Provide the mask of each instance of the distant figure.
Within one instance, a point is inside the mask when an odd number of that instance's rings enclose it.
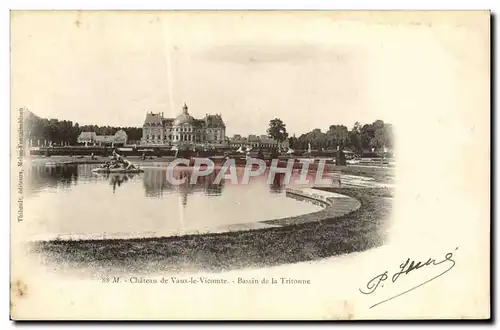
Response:
[[[131,164],[128,160],[124,159],[124,162],[126,166],[126,169],[129,169],[133,166],[132,163]]]
[[[117,150],[113,150],[113,159],[117,161],[122,161],[122,156],[119,155],[116,151]]]
[[[143,151],[141,158],[143,160],[147,159],[146,158],[145,154]]]

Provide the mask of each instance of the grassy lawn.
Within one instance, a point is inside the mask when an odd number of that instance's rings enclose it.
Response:
[[[385,183],[394,183],[395,172],[395,168],[387,167],[377,167],[349,165],[350,166],[342,166],[330,165],[328,168],[329,171],[340,171],[344,174],[351,175],[362,176],[372,178],[378,182]]]
[[[316,222],[277,228],[240,232],[161,238],[117,240],[69,241],[38,242],[31,245],[33,252],[42,254],[47,262],[54,268],[67,268],[82,267],[91,269],[94,274],[122,272],[141,274],[159,271],[219,271],[247,267],[259,267],[313,260],[326,257],[365,250],[382,245],[385,239],[385,229],[386,221],[391,211],[392,201],[383,197],[391,197],[390,189],[370,188],[363,189],[355,188],[321,188],[353,197],[361,202],[361,208],[342,217]]]

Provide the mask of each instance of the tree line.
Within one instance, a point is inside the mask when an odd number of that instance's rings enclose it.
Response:
[[[295,135],[288,138],[288,133],[286,131],[286,125],[278,117],[270,121],[268,132],[269,136],[280,142],[288,139],[290,148],[300,150],[308,150],[310,145],[312,150],[350,150],[358,154],[369,151],[381,152],[385,149],[392,149],[394,145],[392,124],[386,123],[380,119],[370,124],[362,125],[357,121],[351,129],[343,125],[330,125],[328,129],[324,133],[321,129],[317,128],[307,133],[301,135],[297,138]]]
[[[136,127],[119,127],[109,126],[87,125],[80,125],[67,120],[49,119],[39,117],[30,112],[26,111],[24,114],[24,130],[25,138],[32,141],[36,144],[39,141],[48,141],[58,145],[77,145],[77,139],[81,132],[94,132],[98,135],[113,135],[120,129],[125,131],[129,140],[140,140],[142,137],[142,128]]]
[[[342,150],[347,149],[359,154],[365,151],[381,151],[385,148],[392,149],[394,146],[392,125],[381,120],[377,120],[370,124],[362,125],[357,121],[350,130],[345,125],[330,125],[326,131],[317,128],[298,137],[294,135],[290,138],[283,120],[274,117],[270,122],[267,132],[269,137],[273,138],[279,142],[283,142],[288,138],[290,148],[300,150],[307,150],[310,144],[312,150]],[[25,138],[36,144],[37,140],[50,141],[54,144],[63,145],[77,145],[77,139],[81,132],[94,132],[98,135],[113,135],[120,129],[125,131],[129,141],[137,141],[142,139],[142,127],[123,127],[88,125],[80,125],[67,120],[49,119],[39,117],[28,111],[24,112],[24,130]]]

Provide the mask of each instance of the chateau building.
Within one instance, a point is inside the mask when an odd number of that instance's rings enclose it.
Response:
[[[141,144],[154,145],[170,145],[175,146],[184,144],[189,145],[221,145],[225,143],[225,137],[226,127],[220,114],[212,115],[206,114],[203,119],[196,119],[189,114],[187,105],[185,103],[182,109],[182,113],[175,118],[164,118],[162,113],[156,113],[148,112],[143,127],[143,134]]]
[[[274,139],[269,137],[266,135],[262,135],[258,136],[254,135],[250,135],[247,137],[243,137],[240,135],[235,135],[230,139],[229,144],[231,148],[239,148],[241,147],[259,149],[263,148],[266,149],[272,149],[276,148],[287,149],[289,148],[289,143],[288,139],[280,143]]]
[[[126,132],[122,130],[118,130],[114,135],[98,135],[94,132],[81,132],[77,139],[77,143],[81,144],[85,144],[87,146],[97,145],[102,146],[106,146],[123,145],[127,144],[127,140],[128,138]]]

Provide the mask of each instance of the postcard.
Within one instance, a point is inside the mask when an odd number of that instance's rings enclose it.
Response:
[[[59,11],[13,10],[10,15],[11,41],[11,250],[10,315],[13,320],[357,320],[490,319],[490,11]]]

